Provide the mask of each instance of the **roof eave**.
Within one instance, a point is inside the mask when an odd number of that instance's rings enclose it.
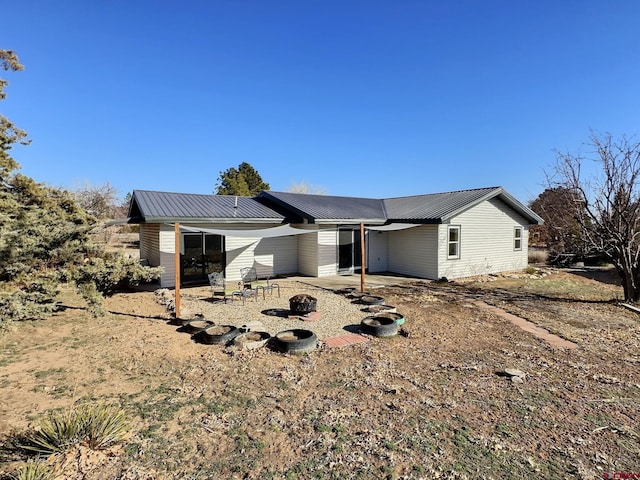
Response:
[[[501,200],[526,219],[528,220],[529,224],[537,224],[539,225],[545,222],[538,215],[520,202],[514,197],[501,187],[497,187],[483,196],[468,204],[454,211],[442,216],[441,222],[446,222],[467,210],[483,202],[499,196]]]
[[[180,217],[145,217],[137,223],[188,223],[193,224],[228,223],[230,224],[235,223],[250,223],[279,224],[283,223],[283,218],[240,218],[236,217],[214,218],[216,217],[208,218]]]
[[[345,218],[335,219],[326,218],[318,219],[316,218],[308,223],[323,224],[358,224],[362,223],[367,224],[379,224],[381,225],[387,222],[387,218],[353,218],[343,219]]]

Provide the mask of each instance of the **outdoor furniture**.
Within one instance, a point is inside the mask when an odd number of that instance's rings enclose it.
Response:
[[[272,295],[275,288],[278,292],[278,297],[280,297],[280,289],[278,284],[272,283],[270,281],[270,276],[265,277],[266,284],[258,285],[253,285],[261,280],[258,276],[255,267],[246,267],[241,269],[241,275],[243,288],[248,288],[256,291],[256,293],[262,291],[263,295],[263,299],[265,299],[267,290]]]
[[[238,283],[239,290],[232,292],[231,297],[233,301],[237,298],[242,299],[243,306],[245,304],[246,298],[251,297],[257,298],[258,289],[252,283],[257,281],[257,275],[254,267],[246,267],[241,269],[241,279]]]
[[[216,297],[217,295],[221,295],[222,299],[217,300],[226,302],[226,282],[224,276],[222,272],[214,272],[209,274],[208,273],[208,277],[212,292],[212,297]]]

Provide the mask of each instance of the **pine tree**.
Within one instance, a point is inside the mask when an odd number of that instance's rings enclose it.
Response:
[[[232,167],[221,173],[217,183],[215,193],[219,195],[227,195],[254,196],[264,190],[269,190],[269,184],[264,182],[258,172],[248,162],[244,162],[239,165],[237,169]]]
[[[140,266],[137,260],[105,251],[104,247],[93,242],[92,235],[104,226],[78,204],[73,193],[47,186],[17,172],[20,166],[8,152],[17,143],[27,144],[26,133],[16,127],[6,118],[0,115],[0,327],[4,321],[41,318],[57,310],[55,299],[60,284],[68,282],[76,286],[87,301],[91,311],[97,314],[102,312],[103,295],[109,295],[126,285],[157,277],[160,270]],[[4,70],[21,71],[22,67],[13,51],[0,50],[0,65]],[[5,98],[4,89],[8,82],[0,79],[0,100]]]

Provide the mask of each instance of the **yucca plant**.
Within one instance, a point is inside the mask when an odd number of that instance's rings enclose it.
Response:
[[[52,413],[37,425],[34,431],[26,436],[26,443],[23,448],[43,454],[63,452],[75,445],[82,444],[94,450],[104,449],[124,439],[128,429],[124,411],[106,405],[83,405],[67,411]]]
[[[84,420],[83,442],[91,449],[98,450],[104,449],[123,440],[128,432],[128,426],[126,419],[125,412],[122,410],[102,405],[86,405],[82,413]]]
[[[53,469],[45,463],[40,461],[29,461],[17,470],[16,474],[10,477],[14,480],[53,480],[55,476]]]

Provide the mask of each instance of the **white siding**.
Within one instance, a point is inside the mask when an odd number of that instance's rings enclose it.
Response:
[[[388,270],[392,272],[421,278],[436,279],[438,273],[437,269],[438,261],[438,225],[425,225],[401,230],[389,232],[388,249]]]
[[[175,231],[173,226],[167,225],[161,225],[159,231],[160,264],[164,270],[160,278],[160,286],[165,288],[174,287],[175,285]]]
[[[314,277],[318,276],[318,233],[309,233],[309,234],[298,235],[298,271],[300,274]],[[302,228],[302,226],[296,226]],[[313,227],[315,230],[317,227]]]
[[[528,224],[526,220],[501,201],[495,198],[475,206],[452,219],[448,225],[460,225],[460,258],[448,260],[447,255],[447,240],[448,224],[439,225],[439,257],[438,277],[455,278],[507,271],[519,270],[527,267]],[[514,251],[514,229],[518,226],[522,227],[522,250]]]
[[[325,229],[318,232],[318,237],[317,277],[333,276],[338,274],[338,228],[331,228],[325,225],[321,228]]]
[[[276,275],[294,274],[298,272],[297,250],[297,237],[291,236],[257,239],[225,236],[226,261],[225,278],[229,281],[240,281],[240,269],[246,267],[255,267],[259,277],[264,277]]]
[[[388,269],[388,242],[389,236],[387,232],[369,230],[366,233],[366,239],[368,247],[366,269],[371,273],[386,272]]]
[[[139,227],[140,253],[140,259],[147,259],[152,267],[161,265],[160,258],[159,236],[160,224],[140,224]]]
[[[229,281],[234,282],[240,280],[240,268],[254,266],[259,276],[294,274],[298,272],[297,251],[298,240],[296,236],[279,237],[259,239],[225,236],[226,261],[225,278]],[[169,225],[155,226],[157,232],[158,248],[157,263],[150,263],[154,265],[160,265],[164,266],[164,272],[161,276],[159,284],[163,287],[175,287],[175,234],[174,227]],[[152,236],[152,229],[144,234],[150,238],[144,243],[149,243],[148,252],[153,253]],[[228,226],[212,225],[201,225],[202,228],[228,228]],[[141,232],[141,256],[142,254],[142,236]],[[249,224],[246,228],[253,228]]]

